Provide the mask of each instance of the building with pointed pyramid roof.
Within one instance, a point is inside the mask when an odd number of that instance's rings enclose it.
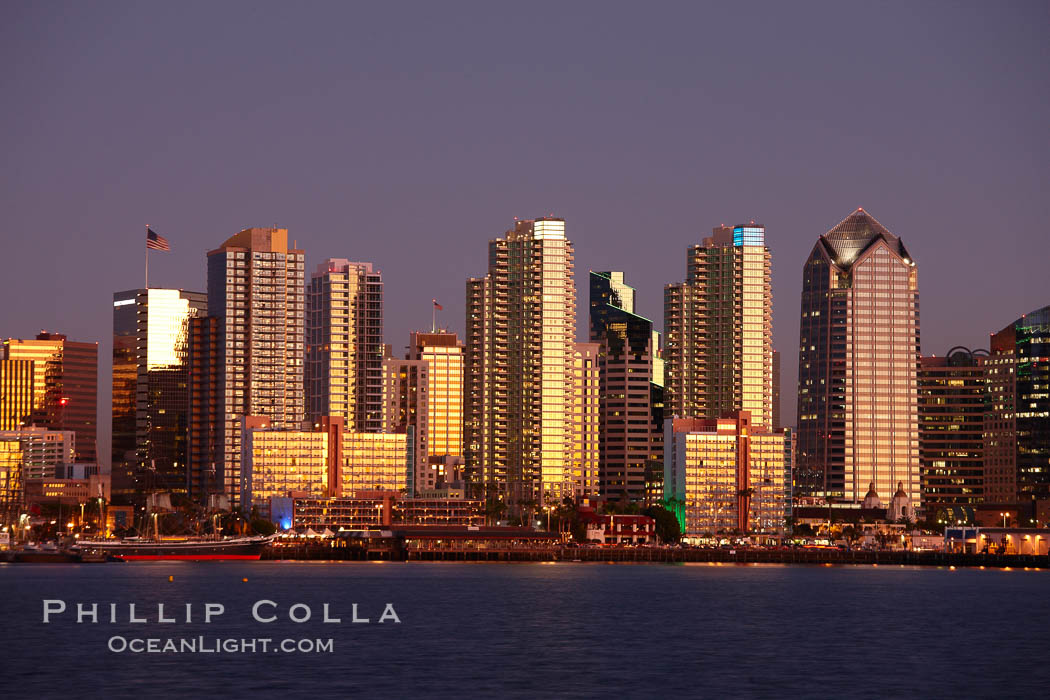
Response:
[[[862,208],[858,208],[829,231],[819,238],[831,259],[841,268],[847,269],[870,247],[881,240],[902,257],[910,260],[910,256],[899,238],[890,232],[872,216]]]
[[[917,373],[919,358],[919,303],[916,264],[901,240],[860,207],[819,238],[805,264],[801,308],[796,479],[801,495],[823,496],[832,502],[861,503],[872,484],[879,493],[894,493],[900,481],[916,507],[920,490]]]

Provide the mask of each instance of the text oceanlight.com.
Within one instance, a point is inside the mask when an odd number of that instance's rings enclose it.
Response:
[[[211,638],[202,636],[178,639],[170,638],[149,638],[114,636],[107,641],[107,648],[114,653],[315,653],[332,653],[334,649],[334,639],[287,639],[277,640],[270,638]]]

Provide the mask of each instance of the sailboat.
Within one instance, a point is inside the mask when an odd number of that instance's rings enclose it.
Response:
[[[156,491],[149,494],[147,500],[146,526],[141,529],[148,534],[145,538],[139,536],[113,540],[83,540],[79,542],[79,548],[98,552],[125,561],[175,560],[194,561],[221,560],[259,560],[263,550],[272,538],[263,536],[245,537],[200,537],[160,538],[160,516],[174,511],[169,493]]]

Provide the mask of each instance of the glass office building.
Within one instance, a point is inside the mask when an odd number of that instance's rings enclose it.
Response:
[[[407,433],[413,427],[414,453],[409,492],[416,493],[445,486],[460,479],[463,456],[463,423],[464,349],[455,333],[445,331],[411,332],[406,359],[386,358],[383,363],[384,377],[385,432]]]
[[[1023,316],[991,336],[990,356],[986,359],[990,399],[985,428],[986,442],[986,499],[1004,503],[1050,499],[1050,306],[1045,306]]]
[[[242,419],[242,447],[241,500],[247,505],[265,508],[272,497],[285,497],[292,493],[312,498],[337,497],[363,490],[406,492],[412,445],[412,432],[398,434],[384,433],[359,433],[345,430],[342,418],[323,418],[313,430],[277,430],[268,418],[251,416]]]
[[[984,422],[987,396],[986,375],[983,361],[988,355],[987,351],[955,347],[942,356],[925,356],[921,358],[918,380],[918,403],[922,496],[922,502],[927,515],[935,516],[940,508],[954,506],[972,506],[984,501]]]
[[[663,389],[659,353],[659,336],[650,320],[634,313],[635,290],[624,282],[623,273],[618,271],[593,272],[589,273],[590,293],[589,334],[591,342],[599,344],[600,406],[600,433],[599,486],[601,494],[613,499],[625,496],[636,503],[646,500],[647,468],[654,462],[663,462]]]
[[[6,339],[0,347],[0,361],[31,361],[33,365],[33,407],[27,424],[23,419],[22,425],[30,424],[55,430],[72,430],[76,435],[76,462],[96,464],[98,343],[69,341],[63,334],[42,332],[34,339]],[[12,429],[18,426],[8,425]]]
[[[445,331],[427,332],[414,332],[410,334],[408,359],[425,361],[427,365],[427,386],[428,408],[427,412],[428,458],[463,457],[463,427],[464,349],[455,333]]]
[[[245,489],[243,500],[248,505],[267,509],[271,497],[285,497],[292,491],[310,497],[322,497],[328,495],[330,439],[327,432],[315,431],[277,431],[263,428],[245,430],[242,439],[243,456],[242,460]]]
[[[0,359],[0,430],[15,430],[21,427],[32,424],[37,403],[35,366],[33,360],[16,360]]]
[[[189,353],[190,320],[206,314],[207,300],[205,293],[171,289],[149,288],[114,293],[113,301],[112,444],[111,450],[112,492],[115,498],[137,500],[143,493],[155,490],[186,492],[188,487]]]
[[[387,358],[383,360],[385,414],[383,432],[407,434],[412,429],[414,437],[409,469],[408,491],[413,494],[436,486],[437,474],[428,467],[428,447],[430,408],[429,368],[427,361]]]
[[[861,503],[872,482],[877,493],[894,493],[901,482],[914,508],[919,506],[920,476],[917,372],[919,363],[919,301],[916,265],[901,240],[860,208],[819,238],[804,266],[800,332],[796,481],[800,493],[850,503]]]
[[[368,433],[346,432],[343,436],[340,483],[343,494],[366,490],[378,490],[407,492],[412,445],[412,430],[399,434],[385,433]]]

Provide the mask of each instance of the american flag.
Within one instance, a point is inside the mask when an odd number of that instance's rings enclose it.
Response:
[[[157,250],[170,252],[171,248],[167,239],[157,234],[149,228],[147,228],[146,247],[151,250]]]
[[[436,310],[443,310],[443,306],[436,301],[436,299],[433,300],[433,305]]]

